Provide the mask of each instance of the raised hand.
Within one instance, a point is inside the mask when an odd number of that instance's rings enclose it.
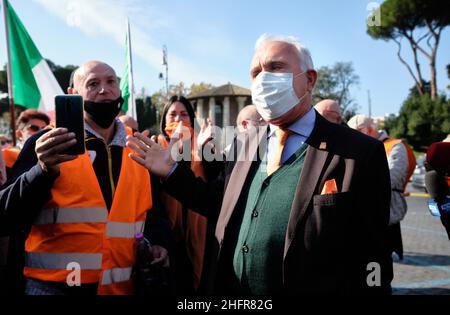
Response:
[[[208,118],[206,121],[204,121],[202,125],[199,133],[197,137],[197,145],[199,149],[203,149],[201,148],[212,139],[214,138],[214,130],[211,119]]]
[[[127,146],[135,152],[129,154],[129,157],[139,164],[145,167],[153,174],[163,178],[167,176],[175,163],[175,159],[172,158],[171,150],[174,145],[179,139],[179,135],[174,133],[168,147],[164,148],[155,142],[155,138],[150,139],[142,134],[137,132],[132,136],[127,136]]]
[[[73,133],[68,133],[68,130],[64,128],[57,128],[51,130],[40,137],[36,142],[35,150],[38,160],[40,166],[44,172],[52,174],[59,172],[59,164],[73,160],[78,157],[75,155],[68,155],[63,153],[64,151],[76,143],[75,134]]]

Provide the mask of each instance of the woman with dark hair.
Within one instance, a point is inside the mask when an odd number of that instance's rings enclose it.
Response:
[[[165,105],[163,109],[162,118],[160,124],[160,131],[168,141],[170,137],[166,131],[166,126],[171,123],[176,122],[182,121],[183,123],[190,124],[190,127],[195,128],[195,115],[194,110],[189,100],[183,96],[179,95],[173,95]],[[177,114],[179,115],[177,118]]]
[[[191,294],[197,291],[199,287],[203,268],[203,263],[207,230],[207,219],[196,212],[192,211],[169,195],[163,192],[161,198],[164,205],[167,210],[169,219],[169,223],[172,230],[175,243],[175,247],[172,253],[171,263],[173,268],[175,285],[177,294]],[[185,97],[176,95],[171,97],[164,108],[160,126],[161,128],[161,133],[158,137],[158,142],[162,147],[167,147],[173,134],[177,131],[181,133],[182,148],[190,149],[191,155],[187,158],[178,163],[190,163],[190,166],[196,176],[206,180],[205,171],[197,151],[196,138],[194,130],[195,123],[195,117],[194,110],[191,104]],[[182,155],[186,158],[186,153]]]

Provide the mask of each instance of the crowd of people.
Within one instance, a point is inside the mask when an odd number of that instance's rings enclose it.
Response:
[[[392,252],[402,258],[403,252],[400,223],[407,211],[404,190],[415,164],[409,146],[399,139],[390,139],[385,132],[379,132],[369,117],[357,115],[345,123],[339,104],[333,100],[324,100],[312,107],[312,94],[317,78],[310,52],[293,37],[263,35],[257,40],[250,68],[253,104],[243,108],[236,120],[237,130],[232,143],[223,149],[215,140],[214,127],[210,119],[198,127],[193,106],[185,96],[173,95],[164,107],[158,136],[139,131],[138,122],[120,112],[123,102],[115,70],[104,62],[88,61],[73,73],[73,82],[66,92],[81,95],[84,101],[85,153],[79,156],[66,154],[66,150],[76,143],[75,134],[64,128],[51,127],[49,116],[35,110],[26,110],[19,116],[17,127],[18,147],[13,147],[2,138],[3,153],[0,157],[0,236],[1,289],[5,294],[54,295],[140,294],[135,283],[142,283],[137,267],[142,265],[136,249],[137,235],[141,234],[152,243],[148,250],[151,258],[146,271],[156,267],[168,273],[169,287],[153,294],[274,295],[328,294],[390,295],[393,275]],[[202,158],[207,150],[225,158],[211,160]]]

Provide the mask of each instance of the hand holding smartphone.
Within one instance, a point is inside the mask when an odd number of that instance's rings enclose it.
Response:
[[[72,155],[81,155],[85,153],[84,126],[83,103],[83,98],[78,95],[57,95],[55,98],[55,108],[56,128],[66,128],[70,134],[72,131],[75,135],[76,143],[62,153]]]

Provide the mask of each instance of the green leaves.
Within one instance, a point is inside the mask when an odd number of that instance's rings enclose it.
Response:
[[[325,66],[318,69],[318,79],[313,92],[313,102],[316,103],[325,99],[332,99],[337,101],[340,105],[345,118],[348,119],[356,113],[357,106],[352,98],[350,94],[350,88],[359,84],[359,76],[355,74],[353,66],[351,62],[337,62],[331,67]]]
[[[388,40],[409,33],[418,28],[426,27],[428,22],[433,27],[444,27],[450,24],[450,10],[446,1],[436,0],[386,0],[381,5],[381,26],[368,26],[367,32],[372,38]]]
[[[417,150],[423,150],[433,142],[442,140],[446,135],[450,133],[450,100],[447,100],[445,96],[439,96],[433,101],[428,93],[422,96],[411,96],[405,101],[401,109],[399,116],[385,126],[392,136],[398,138],[404,138]]]

